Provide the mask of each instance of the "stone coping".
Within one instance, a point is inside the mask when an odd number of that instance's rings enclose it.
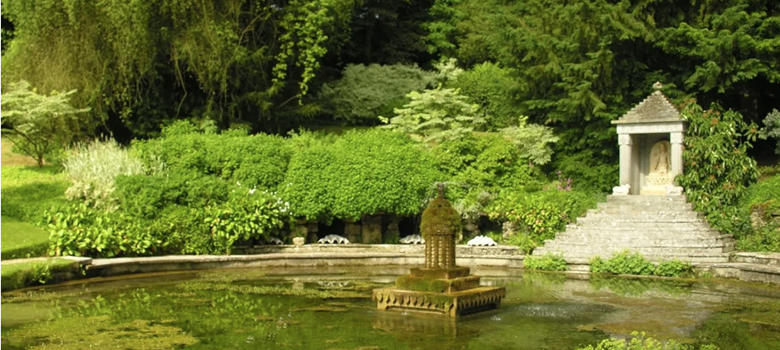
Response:
[[[87,277],[103,277],[130,274],[152,273],[227,268],[256,267],[297,267],[306,268],[322,266],[396,266],[400,267],[419,266],[424,263],[423,246],[399,245],[323,245],[314,244],[301,246],[280,246],[262,249],[276,250],[276,253],[232,255],[186,255],[98,259],[79,257],[62,257],[79,262],[85,269]],[[701,271],[709,272],[715,277],[734,278],[749,281],[780,284],[780,253],[735,253],[730,263],[702,264],[696,267]],[[507,246],[479,247],[458,246],[457,264],[461,266],[508,269],[522,269],[524,256],[515,248]],[[587,261],[569,261],[570,274],[587,274]],[[34,258],[1,261],[4,265],[39,259]],[[74,278],[82,277],[74,274]]]

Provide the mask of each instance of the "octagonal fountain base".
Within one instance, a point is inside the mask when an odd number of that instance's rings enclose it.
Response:
[[[381,310],[395,310],[444,315],[448,317],[456,317],[499,308],[501,304],[501,300],[506,294],[504,287],[485,287],[479,286],[480,276],[469,275],[469,267],[455,267],[448,269],[412,269],[409,275],[400,276],[396,281],[396,287],[375,289],[372,294],[372,299],[377,302],[377,308]]]

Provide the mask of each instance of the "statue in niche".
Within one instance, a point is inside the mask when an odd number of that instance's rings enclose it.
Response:
[[[670,143],[667,141],[659,141],[652,146],[650,157],[650,175],[654,175],[656,176],[663,177],[667,176],[669,172],[671,167],[669,149],[670,151]]]

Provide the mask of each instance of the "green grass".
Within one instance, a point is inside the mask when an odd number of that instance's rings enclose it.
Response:
[[[2,233],[0,236],[1,243],[0,254],[0,259],[4,260],[11,259],[45,256],[49,245],[49,233],[40,228],[28,223],[22,222],[13,218],[3,216],[0,220],[0,229]]]
[[[38,284],[42,284],[56,280],[58,276],[54,274],[65,272],[77,272],[79,266],[78,262],[60,258],[53,258],[40,261],[34,261],[11,264],[5,264],[0,267],[0,283],[3,291],[21,288]]]
[[[0,213],[4,217],[12,217],[25,222],[35,223],[41,220],[43,211],[53,206],[66,202],[64,195],[65,190],[71,185],[66,174],[59,172],[59,168],[52,166],[46,166],[42,168],[23,166],[3,166],[0,170],[2,181],[1,188],[2,192]]]

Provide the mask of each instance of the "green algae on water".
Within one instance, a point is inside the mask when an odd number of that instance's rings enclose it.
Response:
[[[178,349],[184,346],[196,344],[198,340],[192,336],[183,332],[180,328],[158,322],[143,320],[136,320],[128,322],[115,323],[110,316],[97,316],[82,318],[64,318],[27,326],[8,332],[7,337],[10,346],[23,346],[27,345],[29,350],[46,349],[82,349],[89,348],[111,350],[137,349],[156,350]]]

